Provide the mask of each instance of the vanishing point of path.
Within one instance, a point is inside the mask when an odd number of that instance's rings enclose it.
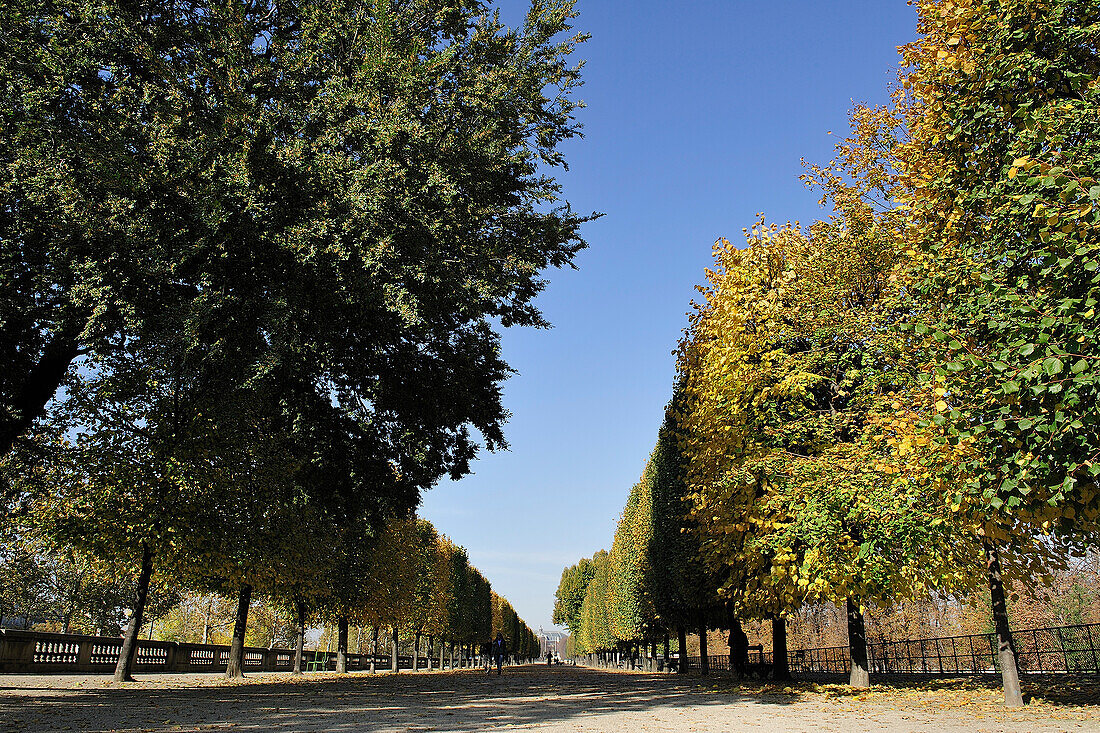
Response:
[[[532,665],[508,669],[499,677],[475,671],[389,675],[373,674],[254,675],[238,683],[213,675],[147,675],[139,682],[113,686],[105,676],[48,676],[0,675],[0,733],[37,733],[41,731],[260,731],[279,733],[305,731],[476,731],[500,728],[554,731],[670,731],[674,733],[739,731],[1100,731],[1096,706],[1036,704],[1009,712],[998,703],[998,690],[966,685],[955,689],[876,689],[858,694],[842,686],[808,684],[739,686],[724,680]]]

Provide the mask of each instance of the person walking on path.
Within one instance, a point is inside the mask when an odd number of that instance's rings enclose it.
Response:
[[[500,675],[506,651],[506,643],[502,633],[498,633],[493,643],[493,655],[497,670],[497,674]]]

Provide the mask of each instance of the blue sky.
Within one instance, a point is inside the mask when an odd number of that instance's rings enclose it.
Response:
[[[903,0],[704,0],[684,2],[579,0],[577,29],[592,33],[577,55],[587,61],[580,96],[589,106],[578,113],[587,137],[565,146],[571,170],[560,175],[566,196],[578,211],[602,211],[606,216],[584,228],[589,247],[577,257],[578,270],[549,272],[550,284],[538,303],[555,328],[545,331],[511,329],[503,334],[504,357],[519,373],[505,384],[505,405],[514,414],[506,429],[511,451],[482,456],[470,477],[440,485],[426,494],[420,514],[469,551],[471,560],[532,627],[549,627],[554,595],[562,568],[611,544],[617,519],[655,441],[674,375],[674,350],[716,237],[738,240],[760,211],[774,220],[807,222],[828,215],[799,180],[801,159],[825,163],[847,128],[847,112],[857,103],[884,103],[899,62],[896,47],[915,38],[915,15]],[[498,0],[505,19],[517,18],[525,4],[519,0]]]

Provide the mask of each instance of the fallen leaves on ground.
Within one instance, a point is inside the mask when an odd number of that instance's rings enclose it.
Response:
[[[874,684],[869,688],[857,688],[844,684],[808,680],[787,682],[752,681],[710,683],[707,688],[715,693],[757,698],[762,702],[831,702],[855,711],[861,705],[896,710],[936,712],[963,711],[968,715],[998,719],[1015,718],[1040,709],[1045,718],[1087,720],[1094,719],[1100,712],[1100,687],[1094,677],[1060,675],[1029,677],[1022,682],[1026,705],[1022,709],[1005,708],[999,678],[977,677],[903,679],[891,678]]]

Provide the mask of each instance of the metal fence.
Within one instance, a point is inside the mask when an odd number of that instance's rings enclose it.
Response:
[[[970,674],[999,673],[996,635],[991,633],[904,641],[868,643],[868,664],[871,672],[881,674]],[[1021,630],[1012,632],[1019,670],[1023,674],[1079,673],[1100,675],[1100,623],[1069,626]],[[788,654],[791,673],[847,674],[850,668],[849,648],[845,646],[791,650]],[[749,655],[750,669],[766,674],[771,668],[771,654],[755,649]],[[730,669],[728,656],[707,656],[710,669],[723,672]],[[701,657],[688,657],[689,668],[700,668]]]
[[[765,652],[760,646],[750,647],[748,654],[748,671],[763,676],[770,672],[773,656],[771,652]],[[708,668],[713,671],[726,672],[731,671],[730,659],[728,655],[708,655]],[[686,664],[688,669],[700,669],[702,657],[686,657]]]

